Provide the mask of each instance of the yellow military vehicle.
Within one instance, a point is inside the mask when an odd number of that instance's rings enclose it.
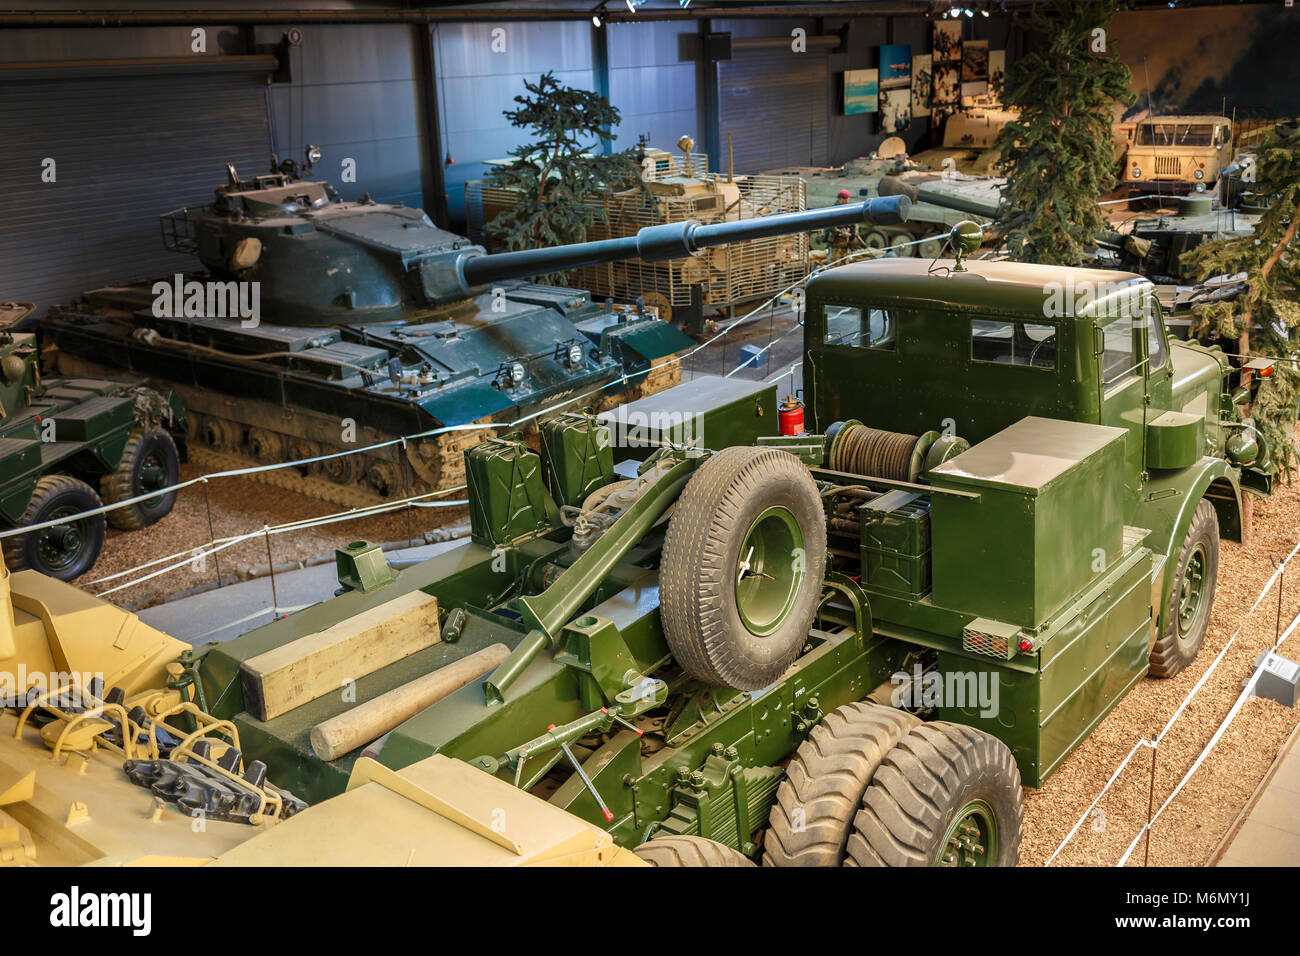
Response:
[[[1159,115],[1140,121],[1132,130],[1121,176],[1122,185],[1138,192],[1178,193],[1203,192],[1214,184],[1233,158],[1232,120],[1222,115]]]

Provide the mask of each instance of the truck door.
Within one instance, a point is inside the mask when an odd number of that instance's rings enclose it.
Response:
[[[1123,315],[1110,319],[1098,320],[1095,337],[1101,404],[1101,424],[1125,428],[1129,432],[1125,445],[1125,485],[1130,502],[1136,502],[1141,489],[1145,457],[1145,436],[1148,413],[1147,336],[1146,321]]]

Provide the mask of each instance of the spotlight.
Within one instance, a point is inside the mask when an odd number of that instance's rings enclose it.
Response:
[[[974,16],[974,12],[973,8],[966,8],[964,12],[968,18],[972,18]]]
[[[597,28],[601,27],[602,21],[599,15],[593,15],[591,19],[593,26]]]

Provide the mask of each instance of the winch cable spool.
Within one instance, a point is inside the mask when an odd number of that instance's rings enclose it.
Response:
[[[830,469],[847,473],[900,481],[916,481],[924,459],[923,442],[927,446],[937,438],[937,433],[929,432],[923,437],[873,428],[851,419],[839,427],[831,438]]]

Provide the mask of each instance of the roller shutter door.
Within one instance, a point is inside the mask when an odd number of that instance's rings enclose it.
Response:
[[[827,55],[823,52],[795,53],[779,49],[734,50],[732,59],[718,62],[719,104],[721,153],[715,166],[725,169],[727,133],[731,133],[736,172],[754,173],[792,165],[827,165]]]
[[[213,73],[171,72],[163,75],[83,75],[52,79],[7,79],[0,83],[0,300],[36,301],[39,315],[50,305],[69,300],[84,289],[193,268],[195,260],[162,248],[158,215],[177,207],[212,201],[214,189],[225,181],[225,163],[234,162],[243,178],[268,170],[270,152],[263,72]],[[47,157],[55,161],[56,182],[41,182],[42,163]]]

